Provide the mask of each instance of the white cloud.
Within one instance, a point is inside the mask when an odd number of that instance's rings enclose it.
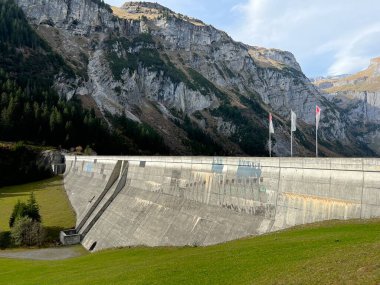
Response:
[[[371,0],[352,1],[342,0],[286,0],[246,0],[246,2],[235,5],[231,11],[236,17],[242,17],[242,21],[228,31],[237,39],[250,44],[289,50],[294,53],[308,75],[322,75],[326,73],[334,74],[355,72],[367,66],[371,57],[380,56],[380,40],[378,27],[380,23],[379,15],[380,11],[380,2]]]
[[[340,49],[335,56],[335,62],[329,67],[328,74],[335,75],[346,73],[353,73],[364,68],[368,66],[370,59],[377,56],[380,56],[380,25],[376,25],[378,26],[369,27],[343,43]]]

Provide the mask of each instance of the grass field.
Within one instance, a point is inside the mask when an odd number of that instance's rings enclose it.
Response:
[[[0,284],[142,284],[380,284],[380,220],[366,221],[330,222],[307,226],[268,235],[246,239],[209,247],[157,248],[137,248],[112,250],[87,255],[67,260],[53,262],[0,259]]]
[[[380,284],[380,220],[361,221],[360,220],[342,222],[334,221],[300,227],[268,235],[245,239],[209,247],[153,248],[131,248],[110,250],[61,261],[37,261],[0,258],[0,284],[60,284],[221,284]],[[19,186],[0,188],[0,228],[8,231],[8,221],[13,205],[19,200],[26,200],[30,192],[34,192],[40,206],[44,225],[53,231],[74,226],[75,218],[64,191],[61,177],[48,180]]]
[[[47,229],[49,239],[58,238],[58,234],[61,229],[75,226],[75,215],[68,200],[63,188],[63,180],[59,177],[46,180],[22,185],[0,188],[0,231],[9,231],[8,221],[14,206],[18,200],[22,201],[26,201],[29,197],[30,192],[34,192],[37,201],[40,207],[40,212],[43,224]]]

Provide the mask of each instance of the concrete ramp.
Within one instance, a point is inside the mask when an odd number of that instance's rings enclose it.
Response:
[[[153,246],[210,245],[252,235],[257,235],[302,224],[325,220],[336,219],[371,218],[380,216],[380,159],[257,158],[179,157],[84,157],[66,156],[65,188],[78,217],[77,226],[87,229],[82,232],[82,243],[88,249],[98,250],[113,247],[142,245]]]

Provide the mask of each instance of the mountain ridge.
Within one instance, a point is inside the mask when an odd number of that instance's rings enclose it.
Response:
[[[17,0],[18,5],[23,9],[29,21],[36,30],[65,60],[75,71],[77,78],[73,79],[57,76],[55,85],[60,94],[69,98],[76,96],[91,98],[105,118],[107,113],[116,114],[125,114],[131,119],[149,124],[164,137],[167,145],[180,154],[192,153],[201,146],[205,147],[211,141],[218,142],[224,153],[235,154],[266,155],[267,112],[271,111],[277,119],[273,150],[279,155],[289,155],[289,134],[286,126],[289,122],[290,108],[299,115],[299,129],[295,136],[295,152],[299,155],[313,155],[313,142],[314,109],[316,104],[321,105],[327,120],[321,120],[321,152],[329,155],[357,153],[364,156],[367,150],[355,141],[347,128],[344,116],[311,83],[306,77],[292,54],[277,50],[252,47],[234,41],[225,33],[190,17],[172,15],[169,9],[151,19],[143,14],[137,19],[120,18],[111,12],[113,8],[100,6],[91,0],[53,0],[46,3],[41,0],[33,0],[33,6],[27,0]],[[135,14],[140,4],[129,3],[125,6]],[[345,149],[340,148],[337,141],[345,145]]]
[[[354,74],[348,75],[343,77],[339,77],[331,80],[329,88],[323,88],[327,93],[331,93],[349,91],[360,91],[375,92],[380,90],[380,57],[377,57],[370,60],[370,65],[365,69]],[[317,80],[316,85],[321,84]],[[328,78],[325,82],[329,82]]]

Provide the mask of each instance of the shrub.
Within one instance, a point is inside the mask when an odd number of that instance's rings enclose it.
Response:
[[[21,141],[19,141],[13,146],[13,150],[16,151],[24,150],[26,149],[26,145]]]
[[[41,222],[41,217],[39,211],[39,207],[34,195],[34,193],[32,192],[27,202],[28,203],[25,203],[18,201],[14,207],[10,218],[9,223],[11,229],[14,225],[17,219],[24,217],[29,217],[32,221]]]
[[[94,155],[94,153],[93,149],[89,146],[87,145],[84,151],[84,155]]]
[[[18,201],[15,205],[13,209],[12,213],[10,217],[9,223],[9,227],[12,228],[17,218],[22,217],[24,217],[26,214],[26,208],[27,208],[26,204],[20,201]]]
[[[4,249],[10,246],[11,245],[11,241],[10,232],[8,231],[4,232],[6,231],[1,232],[0,230],[0,249]]]
[[[82,146],[77,146],[75,149],[76,152],[78,153],[82,153],[83,151],[83,150]]]
[[[40,222],[35,221],[28,217],[21,217],[17,218],[11,231],[11,236],[13,241],[15,245],[20,246],[29,246],[42,245],[45,237],[45,232]]]

